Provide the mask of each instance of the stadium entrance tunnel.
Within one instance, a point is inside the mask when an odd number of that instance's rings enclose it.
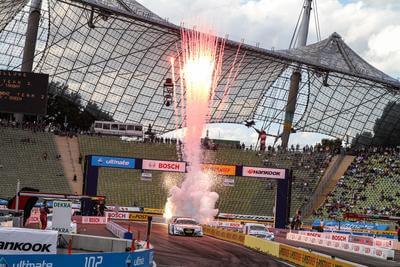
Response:
[[[251,178],[266,179],[276,179],[277,181],[274,217],[274,228],[284,228],[288,223],[290,208],[292,178],[291,171],[284,169],[267,168],[238,165],[225,165],[203,164],[202,167],[212,171],[218,175],[239,176]],[[83,187],[82,195],[97,196],[97,191],[99,172],[99,168],[114,168],[133,169],[157,171],[186,173],[189,163],[182,161],[175,161],[155,160],[135,158],[108,156],[102,155],[87,155],[85,158]],[[91,203],[82,201],[82,211],[83,215],[90,212],[92,209]]]

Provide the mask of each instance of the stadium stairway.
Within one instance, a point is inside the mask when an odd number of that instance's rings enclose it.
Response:
[[[340,178],[343,176],[353,161],[355,157],[348,155],[335,155],[332,159],[329,165],[317,186],[310,200],[304,207],[302,210],[303,217],[307,217],[312,215],[313,211],[317,209],[321,206],[328,195],[335,187]]]
[[[79,148],[78,137],[73,137],[71,138],[67,136],[55,136],[55,141],[58,151],[61,156],[61,162],[64,172],[65,177],[67,177],[68,184],[70,185],[72,192],[80,194],[82,193],[83,175],[82,168],[79,162],[80,149]],[[75,174],[77,177],[77,181],[72,181]]]

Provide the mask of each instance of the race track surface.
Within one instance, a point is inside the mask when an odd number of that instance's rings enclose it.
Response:
[[[202,237],[169,236],[167,232],[167,225],[163,224],[152,224],[151,243],[154,247],[155,253],[155,260],[158,267],[197,266],[215,267],[246,266],[289,266],[271,257],[246,248],[242,246],[234,244],[206,236]],[[146,224],[142,223],[130,223],[130,230],[141,232],[142,239],[145,239]],[[120,224],[127,228],[129,224],[122,222]]]

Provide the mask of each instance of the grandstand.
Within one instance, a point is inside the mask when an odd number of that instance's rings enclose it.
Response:
[[[400,216],[400,190],[398,186],[400,179],[400,153],[398,149],[385,149],[381,150],[375,149],[371,149],[368,151],[360,151],[345,174],[338,182],[334,190],[328,196],[324,203],[315,213],[315,217],[336,217],[341,218],[345,212],[351,212],[363,214],[372,214]]]
[[[293,182],[291,211],[292,215],[297,211],[312,193],[329,162],[330,157],[329,153],[321,152],[308,153],[292,152],[283,152],[260,154],[258,151],[227,148],[221,148],[216,151],[206,151],[205,158],[208,163],[229,164],[240,164],[254,166],[262,166],[292,169],[295,178]],[[135,205],[153,208],[163,208],[165,204],[171,184],[180,184],[183,178],[182,174],[168,174],[157,172],[152,172],[152,181],[141,181],[141,171],[102,168],[99,175],[98,194],[107,196],[109,203],[127,206]],[[221,196],[217,206],[221,212],[230,213],[258,215],[273,215],[273,208],[275,204],[275,181],[241,177],[234,177],[236,186],[230,187],[223,186],[223,177],[217,177],[213,189]],[[167,160],[177,160],[177,153],[176,144],[127,142],[115,137],[79,135],[79,141],[80,149],[83,156],[91,154],[145,158]]]
[[[2,183],[0,190],[0,197],[6,198],[15,195],[17,182],[18,178],[21,182],[21,187],[32,187],[38,189],[43,192],[60,193],[72,193],[69,186],[59,159],[57,159],[58,152],[54,140],[54,135],[50,133],[40,132],[34,132],[30,130],[25,130],[7,127],[0,127],[0,176]]]

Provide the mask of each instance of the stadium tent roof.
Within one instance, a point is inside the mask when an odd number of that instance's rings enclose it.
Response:
[[[70,90],[79,92],[84,102],[93,101],[119,121],[138,122],[145,125],[152,124],[155,131],[165,132],[176,128],[172,107],[163,106],[163,84],[171,72],[168,60],[179,51],[179,27],[166,21],[133,0],[43,0],[43,14],[35,59],[35,71],[49,74],[52,81],[67,83]],[[284,110],[288,95],[288,89],[291,71],[301,64],[303,74],[294,121],[296,129],[322,133],[338,137],[353,137],[358,133],[372,130],[376,119],[380,117],[386,105],[391,101],[399,102],[400,83],[371,66],[349,48],[336,33],[327,39],[300,49],[273,51],[229,41],[226,46],[223,74],[212,103],[210,122],[240,123],[251,118],[263,121],[281,123],[284,118]],[[0,67],[8,69],[18,69],[20,65],[28,10],[27,1],[0,0],[0,40],[3,44],[0,48]],[[229,68],[234,60],[240,44],[239,59],[243,58],[236,80],[225,97],[225,87],[229,82]],[[91,9],[95,9],[94,28],[87,26]],[[179,89],[176,96],[180,103],[181,96]]]

